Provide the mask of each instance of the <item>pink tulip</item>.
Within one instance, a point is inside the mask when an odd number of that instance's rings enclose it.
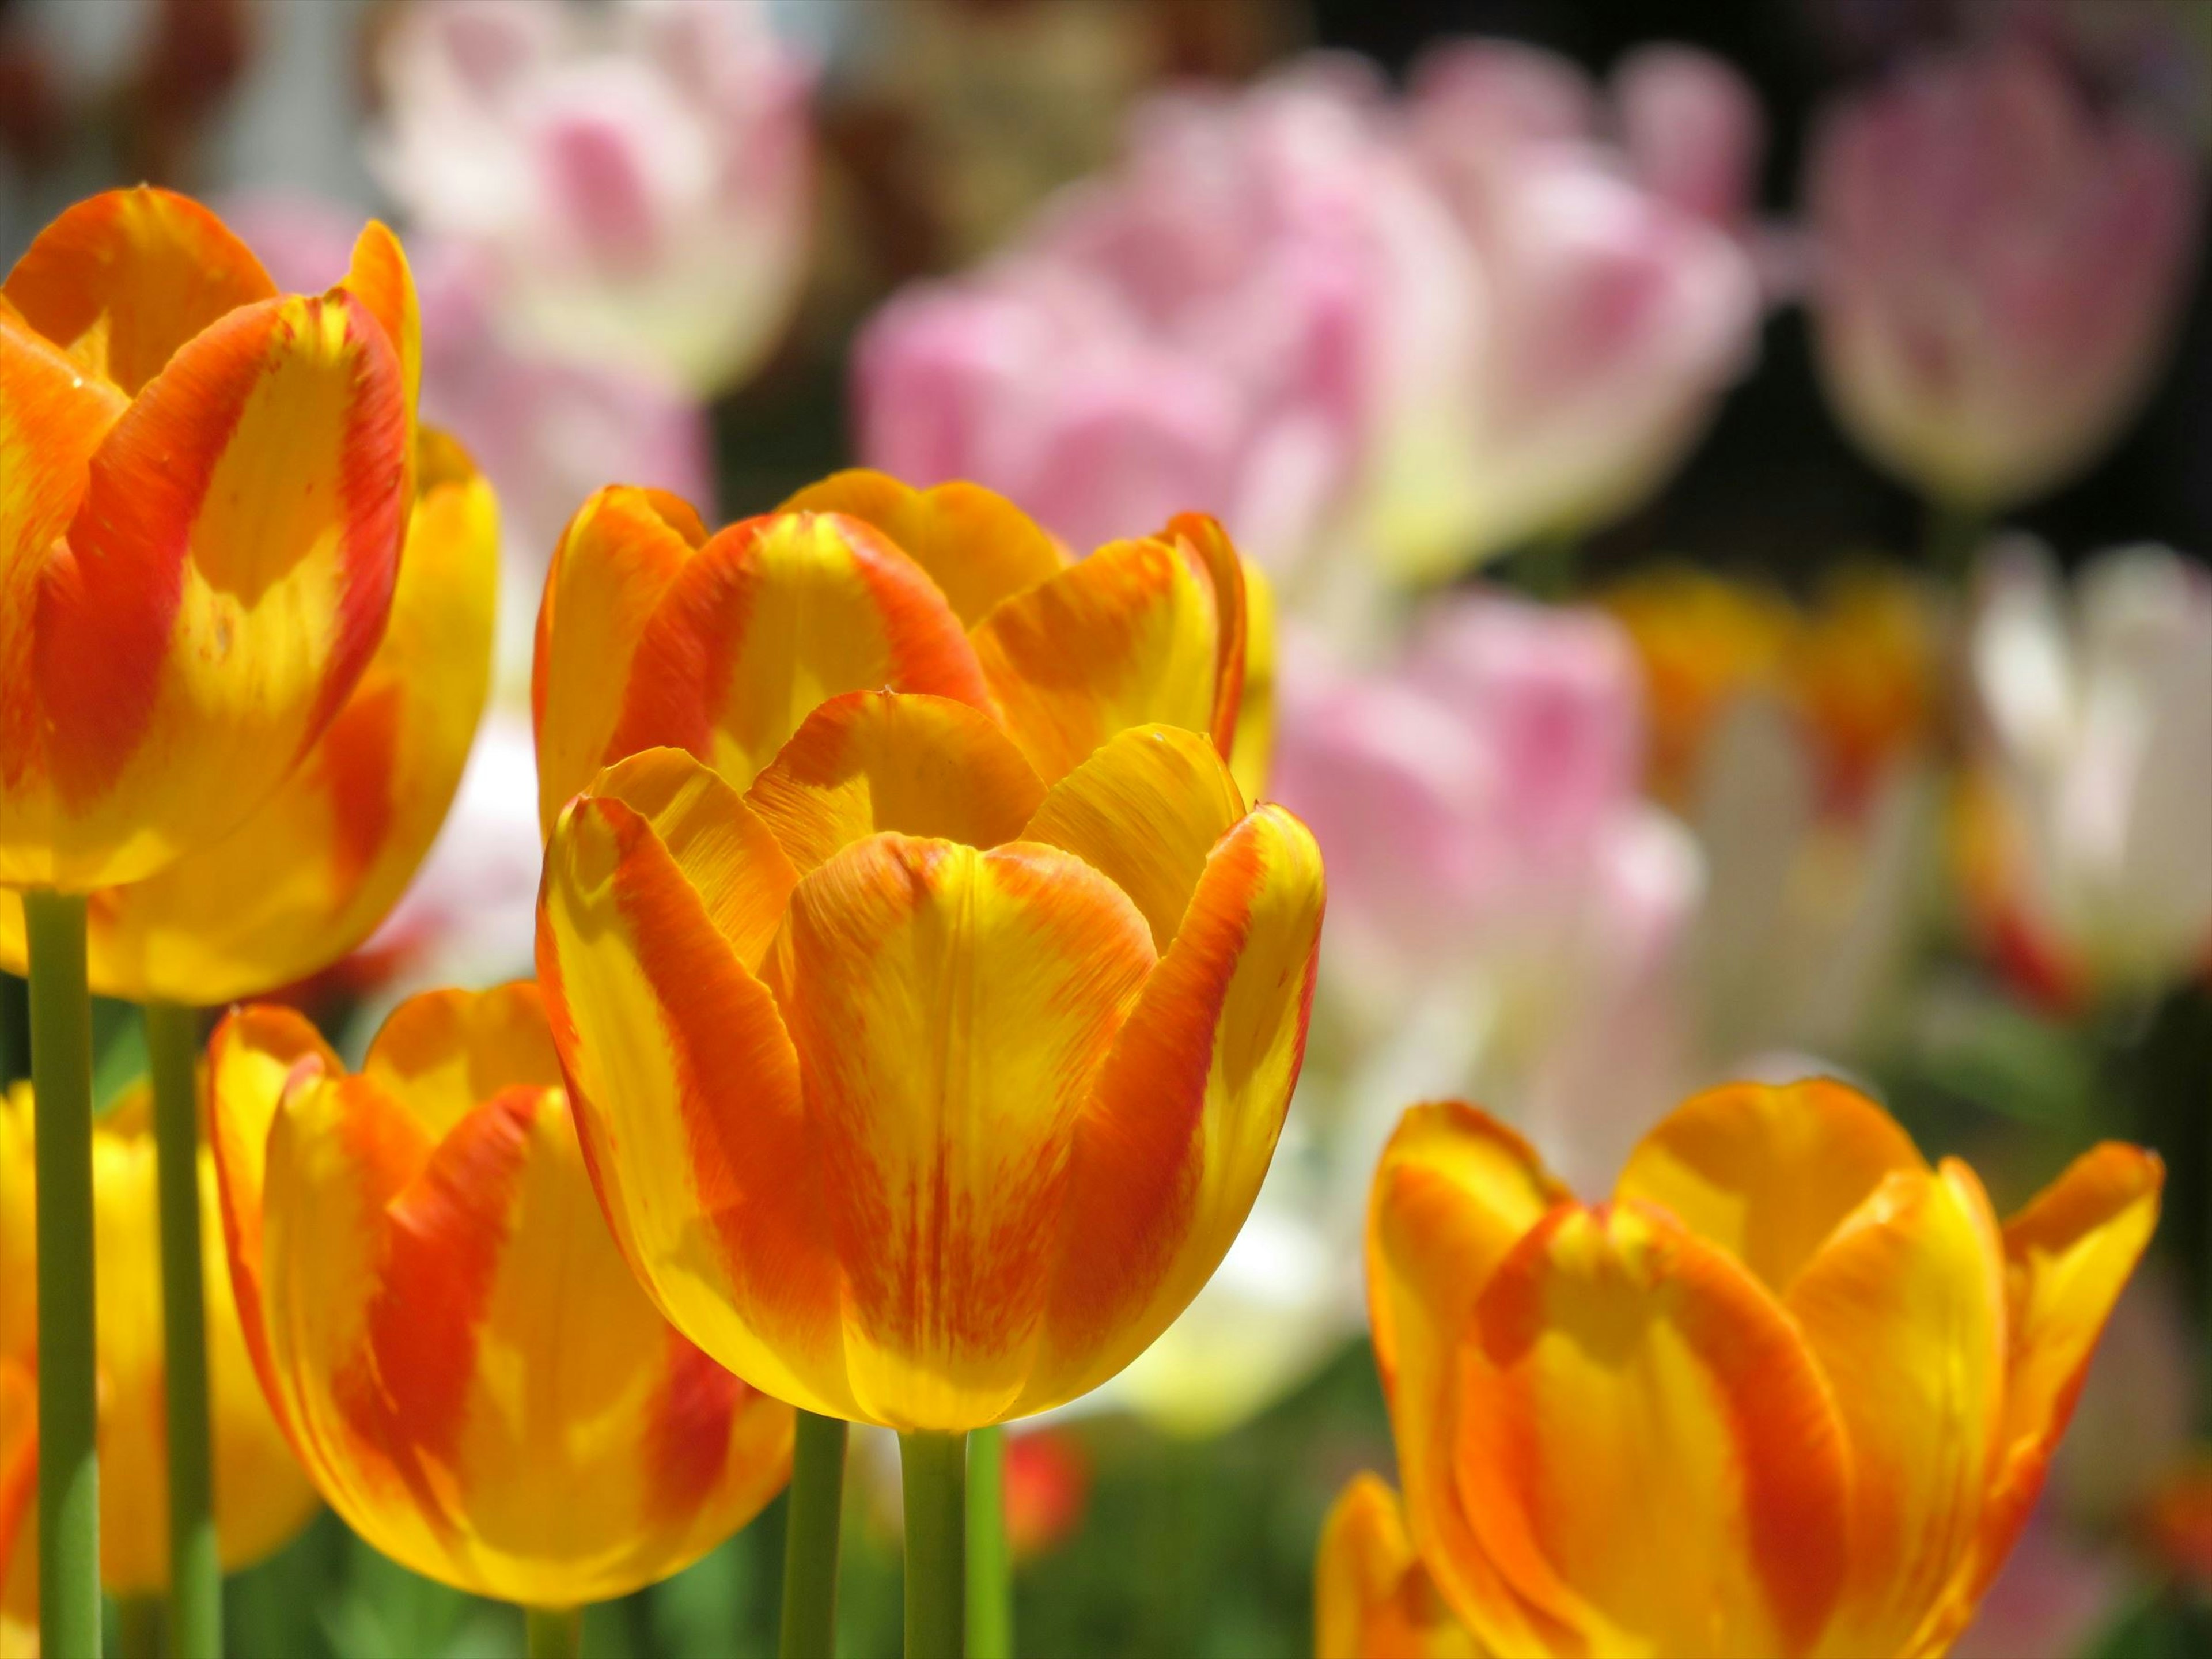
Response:
[[[1840,421],[1874,459],[1929,495],[1971,512],[1996,511],[2063,483],[2091,463],[2138,408],[2158,368],[2193,258],[2199,189],[2189,154],[2124,110],[2097,110],[2051,57],[2017,40],[1922,63],[1836,112],[1816,142],[1809,183],[1818,349],[1825,381]]]
[[[487,258],[508,306],[501,317],[575,355],[651,370],[702,394],[732,386],[757,367],[786,323],[804,267],[811,185],[808,68],[771,33],[765,0],[624,0],[606,8],[564,0],[437,0],[407,9],[380,60],[386,109],[371,158],[381,179],[418,224]]]

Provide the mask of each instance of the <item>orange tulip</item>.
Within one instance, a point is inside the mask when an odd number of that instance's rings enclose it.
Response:
[[[622,1595],[682,1568],[750,1518],[785,1481],[793,1415],[718,1367],[659,1318],[623,1265],[593,1202],[536,988],[526,983],[478,994],[434,992],[403,1003],[376,1036],[362,1072],[349,1077],[307,1023],[283,1008],[252,1006],[226,1018],[210,1046],[211,1122],[230,1268],[246,1341],[267,1399],[322,1494],[365,1539],[411,1569],[465,1590],[538,1607],[569,1607]]]
[[[2163,1171],[2152,1154],[2111,1143],[2087,1153],[2000,1231],[1974,1173],[1953,1159],[1932,1170],[1886,1114],[1841,1085],[1815,1081],[1788,1087],[1733,1085],[1692,1098],[1654,1129],[1631,1157],[1609,1204],[1578,1204],[1512,1133],[1463,1104],[1416,1107],[1395,1131],[1375,1180],[1369,1251],[1370,1314],[1395,1430],[1413,1543],[1449,1603],[1492,1655],[1919,1656],[1941,1654],[1966,1626],[2027,1517],[2106,1316],[2154,1229]]]
[[[177,856],[220,839],[270,796],[339,711],[377,649],[392,600],[409,491],[411,414],[420,351],[415,296],[399,245],[379,224],[364,230],[345,282],[323,296],[281,296],[252,254],[210,213],[183,198],[145,188],[91,198],[43,230],[0,288],[0,885],[87,890],[145,878]]]
[[[1324,1523],[1316,1569],[1316,1652],[1320,1659],[1479,1659],[1474,1638],[1445,1602],[1413,1546],[1401,1499],[1378,1476],[1362,1473],[1346,1486]]]
[[[94,991],[129,1000],[214,1005],[264,994],[316,973],[362,944],[398,900],[439,831],[460,780],[489,691],[498,558],[497,508],[489,488],[457,443],[425,428],[417,441],[417,489],[388,623],[375,655],[343,707],[294,772],[248,820],[216,843],[176,860],[144,881],[94,893],[88,908],[88,968]],[[26,953],[21,897],[0,889],[0,966],[22,973]]]
[[[692,509],[664,493],[618,486],[598,492],[573,518],[552,560],[538,622],[533,693],[544,829],[603,766],[656,745],[684,748],[742,790],[773,760],[810,710],[838,692],[879,689],[936,695],[991,714],[1038,778],[1055,783],[1116,731],[1155,721],[1210,733],[1226,755],[1236,741],[1247,652],[1246,580],[1240,559],[1212,520],[1185,514],[1157,537],[1112,544],[1079,562],[1006,500],[970,483],[916,491],[882,474],[844,471],[799,493],[776,514],[741,521],[709,538]]]
[[[100,1578],[110,1593],[125,1596],[165,1593],[170,1570],[165,1407],[166,1366],[155,1197],[155,1153],[148,1095],[142,1087],[96,1124],[93,1145],[94,1220],[99,1267],[96,1295],[99,1416]],[[35,1200],[30,1086],[18,1084],[0,1103],[0,1628],[35,1626],[37,1607]],[[240,1570],[272,1553],[305,1524],[316,1497],[259,1393],[222,1261],[214,1161],[201,1152],[200,1186],[206,1256],[209,1391],[220,1559],[227,1571]]]

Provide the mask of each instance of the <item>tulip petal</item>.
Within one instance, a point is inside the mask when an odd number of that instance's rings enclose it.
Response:
[[[1257,564],[1249,560],[1241,562],[1244,588],[1247,635],[1241,697],[1237,711],[1233,747],[1228,750],[1237,781],[1248,800],[1265,798],[1271,772],[1276,732],[1276,672],[1275,605],[1272,585]]]
[[[1251,812],[1213,848],[1180,928],[1121,1030],[1074,1124],[1046,1351],[1021,1409],[1036,1411],[1085,1391],[1117,1372],[1174,1320],[1211,1275],[1243,1223],[1266,1174],[1304,1056],[1324,900],[1321,855],[1304,824],[1272,805]]]
[[[1954,1584],[1949,1607],[1928,1630],[1920,1653],[1939,1654],[1966,1625],[2009,1553],[2042,1489],[2049,1460],[2071,1417],[2090,1360],[2113,1306],[2155,1229],[2165,1174],[2157,1156],[2130,1146],[2105,1142],[2081,1157],[2004,1227],[2009,1339],[2004,1415],[1991,1485],[1975,1548]]]
[[[1019,838],[1071,851],[1104,873],[1127,894],[1150,925],[1157,951],[1165,951],[1173,940],[1214,846],[1244,815],[1246,805],[1211,738],[1181,728],[1150,725],[1119,732],[1048,791]]]
[[[797,1055],[772,995],[739,958],[699,889],[646,816],[623,801],[586,795],[564,813],[549,845],[539,915],[537,963],[583,1147],[608,1220],[633,1270],[672,1323],[714,1358],[778,1397],[822,1413],[852,1415],[836,1313],[842,1294],[802,1115]],[[747,811],[733,791],[717,799],[732,813]]]
[[[1358,1656],[1358,1659],[1478,1659],[1473,1637],[1445,1604],[1411,1542],[1402,1506],[1395,1492],[1376,1476],[1364,1472],[1351,1481],[1334,1504],[1323,1525],[1316,1567],[1315,1653],[1319,1656]]]
[[[10,272],[0,291],[30,325],[70,354],[84,369],[133,397],[159,374],[185,343],[239,307],[272,298],[277,289],[251,251],[210,210],[185,197],[142,185],[104,193],[76,204],[43,229]]]
[[[1894,1171],[1926,1172],[1927,1166],[1906,1134],[1875,1103],[1840,1083],[1817,1079],[1784,1085],[1733,1084],[1708,1091],[1683,1103],[1653,1128],[1632,1152],[1615,1189],[1616,1200],[1647,1202],[1666,1209],[1690,1230],[1736,1256],[1771,1291],[1781,1295],[1839,1224]]]
[[[859,690],[833,698],[816,708],[747,792],[748,803],[771,829],[800,873],[810,872],[845,847],[880,830],[950,840],[983,849],[1018,837],[1043,795],[1042,785],[989,715],[941,696]]]
[[[750,784],[817,704],[842,691],[879,688],[938,695],[987,709],[989,696],[966,635],[937,587],[915,563],[871,527],[833,513],[761,517],[729,526],[708,542],[675,578],[639,642],[609,753],[613,757],[661,745],[685,748],[741,788]]]
[[[1212,734],[1224,750],[1233,741],[1234,696],[1230,697],[1228,729],[1219,729],[1226,641],[1234,634],[1237,673],[1242,673],[1242,579],[1224,599],[1202,549],[1178,538],[1112,543],[1052,579],[1000,604],[974,630],[975,653],[1013,739],[1048,784],[1059,781],[1113,734],[1127,727],[1159,722]]]
[[[695,510],[666,491],[611,485],[589,498],[569,521],[552,556],[537,623],[532,684],[532,708],[538,765],[540,829],[549,836],[563,804],[587,784],[606,760],[631,664],[649,618],[677,574],[708,538]]]
[[[49,567],[39,600],[35,664],[52,726],[50,758],[58,802],[58,882],[82,890],[141,878],[178,854],[217,840],[264,802],[339,710],[374,653],[387,618],[398,562],[404,416],[391,345],[356,302],[344,296],[267,301],[237,310],[186,343],[117,422],[91,461],[89,482],[63,555]]]
[[[1006,498],[977,484],[957,480],[919,490],[881,471],[850,468],[805,488],[783,503],[779,512],[836,512],[870,525],[886,536],[930,575],[964,626],[973,627],[1000,601],[1048,580],[1067,566],[1068,557],[1054,538]]]
[[[1460,1506],[1486,1561],[1523,1596],[1577,1632],[1587,1650],[1759,1658],[1808,1652],[1829,1618],[1849,1565],[1849,1456],[1835,1405],[1811,1357],[1776,1301],[1735,1260],[1654,1212],[1620,1204],[1603,1212],[1563,1205],[1539,1223],[1491,1275],[1457,1352],[1458,1375],[1434,1452],[1449,1456]],[[1491,1607],[1460,1601],[1460,1610],[1491,1644],[1513,1650],[1520,1608],[1492,1627]],[[1655,1524],[1650,1494],[1667,1493],[1663,1524]]]
[[[399,898],[437,835],[460,780],[489,690],[498,562],[496,511],[489,487],[464,460],[441,466],[434,458],[443,441],[426,432],[422,450],[428,457],[385,636],[351,696],[297,769],[251,818],[212,846],[175,860],[144,881],[95,893],[88,913],[89,979],[97,994],[131,1000],[216,1004],[271,992],[319,971],[363,943]],[[0,891],[0,963],[20,971],[24,949],[20,898]]]
[[[1894,1172],[1853,1212],[1795,1279],[1786,1304],[1833,1391],[1848,1436],[1853,1480],[1853,1565],[1849,1583],[1822,1647],[1834,1656],[1907,1652],[1974,1540],[2002,1413],[2004,1378],[2003,1261],[1995,1221],[1978,1182],[1962,1164],[1947,1161],[1939,1175]]]
[[[34,1368],[11,1359],[0,1361],[0,1647],[10,1655],[38,1651],[38,1479],[37,1385]]]
[[[1246,586],[1247,562],[1241,558],[1220,522],[1206,514],[1184,512],[1173,519],[1160,539],[1177,541],[1197,553],[1214,592],[1217,613],[1214,703],[1208,731],[1224,757],[1234,758],[1250,647],[1249,600]]]
[[[426,992],[406,1000],[387,1017],[370,1045],[361,1071],[388,1099],[407,1111],[432,1140],[441,1139],[483,1103],[511,1088],[540,1092],[561,1085],[562,1077],[541,994],[536,984],[524,980],[479,993],[456,989]]]
[[[1018,843],[988,851],[885,832],[852,846],[800,882],[769,975],[801,1061],[808,1120],[820,1147],[829,1221],[844,1274],[852,1394],[865,1419],[899,1428],[962,1429],[999,1419],[1019,1399],[1042,1330],[1074,1124],[1095,1073],[1154,964],[1149,936],[1127,898],[1097,872],[1063,852]]]
[[[364,227],[354,246],[349,268],[340,287],[357,299],[384,330],[399,366],[402,394],[411,421],[419,398],[422,353],[421,311],[411,270],[398,238],[380,222],[372,220]]]

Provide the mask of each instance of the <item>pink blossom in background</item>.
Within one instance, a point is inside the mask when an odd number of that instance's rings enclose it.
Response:
[[[2095,108],[2051,55],[2019,40],[1914,63],[1888,82],[1843,105],[1827,121],[1814,146],[1808,190],[1818,359],[1838,418],[1873,459],[1929,495],[1972,511],[1995,511],[2063,483],[2092,462],[2137,410],[2157,370],[2194,256],[2200,190],[2189,152],[2124,108]]]
[[[486,260],[506,301],[498,323],[558,345],[566,356],[650,369],[702,395],[734,386],[757,367],[786,325],[804,271],[811,202],[811,66],[774,35],[765,0],[621,0],[604,7],[564,0],[435,0],[405,9],[379,62],[385,112],[369,154],[379,176],[416,224]]]
[[[1156,97],[1135,116],[1121,167],[1064,192],[1001,257],[964,277],[915,287],[895,298],[862,333],[854,360],[859,446],[866,461],[921,483],[968,477],[1006,492],[1079,550],[1152,528],[1192,506],[1223,515],[1243,546],[1279,570],[1292,567],[1339,512],[1442,344],[1461,337],[1474,280],[1464,245],[1389,133],[1387,106],[1373,76],[1350,60],[1319,59],[1247,90],[1195,89]]]

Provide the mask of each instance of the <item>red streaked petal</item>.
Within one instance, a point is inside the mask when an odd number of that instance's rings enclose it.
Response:
[[[339,286],[356,298],[385,331],[399,365],[402,392],[411,423],[417,404],[422,374],[422,327],[420,307],[411,270],[398,238],[381,222],[372,220],[363,228],[353,248],[349,270]]]

